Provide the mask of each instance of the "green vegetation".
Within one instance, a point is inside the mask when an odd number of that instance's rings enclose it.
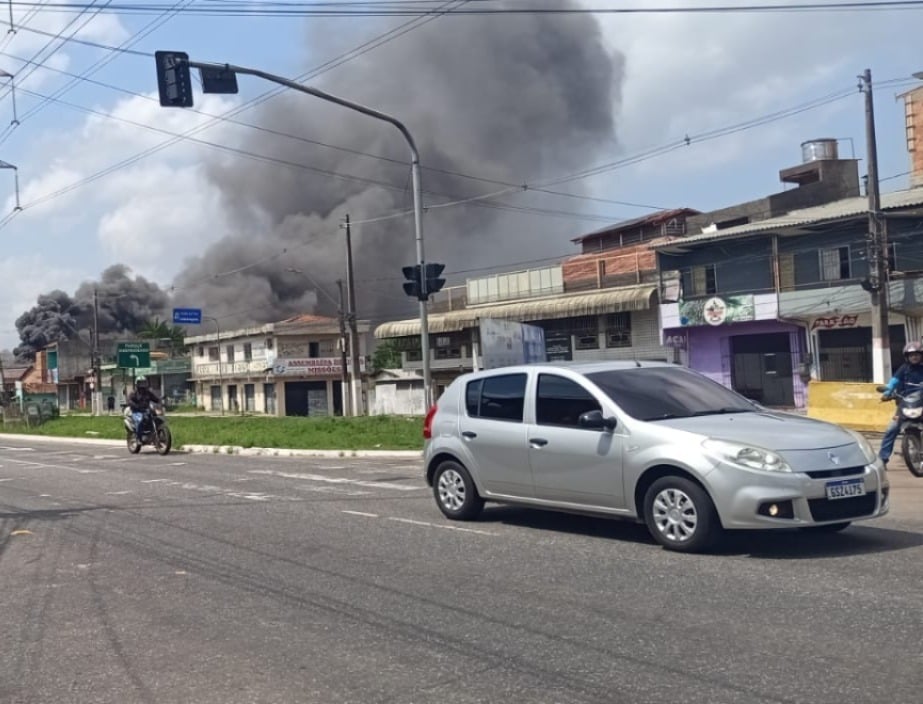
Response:
[[[204,417],[168,416],[176,445],[193,444],[300,449],[365,450],[422,450],[422,417],[394,416],[301,418],[289,417],[283,418],[248,416]],[[73,415],[50,420],[38,427],[29,428],[22,424],[0,424],[0,432],[68,437],[92,437],[108,439],[124,439],[125,435],[121,416],[97,416]]]

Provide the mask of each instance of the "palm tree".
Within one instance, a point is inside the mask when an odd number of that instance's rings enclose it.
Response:
[[[143,326],[137,333],[138,337],[144,339],[148,339],[166,342],[173,351],[184,348],[185,331],[181,326],[170,325],[156,317],[145,322]]]

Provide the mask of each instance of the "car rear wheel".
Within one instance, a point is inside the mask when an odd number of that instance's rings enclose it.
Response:
[[[644,501],[645,521],[652,536],[662,547],[672,550],[687,552],[701,551],[712,545],[717,539],[721,531],[720,521],[710,497],[700,486],[689,480],[678,476],[666,476],[655,481],[646,492]]]
[[[435,472],[433,480],[433,491],[438,507],[446,517],[456,520],[470,520],[476,517],[482,510],[484,503],[483,499],[478,495],[477,490],[469,473],[464,466],[453,460],[447,460],[440,463]]]

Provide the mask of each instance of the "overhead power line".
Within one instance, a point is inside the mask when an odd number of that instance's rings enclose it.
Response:
[[[490,15],[579,15],[583,14],[618,15],[766,13],[867,12],[894,10],[918,10],[923,8],[923,0],[862,0],[831,2],[810,2],[697,5],[690,6],[670,5],[651,7],[558,7],[519,5],[498,5],[490,0],[471,0],[470,6],[445,10],[431,0],[405,0],[396,2],[274,2],[207,3],[186,7],[182,13],[195,16],[228,17],[361,17],[425,17],[432,14],[455,16]],[[125,15],[145,15],[163,12],[168,5],[163,2],[141,2],[137,3],[112,3],[106,11]],[[43,12],[67,13],[79,11],[87,5],[80,3],[49,3],[17,1],[11,6]]]

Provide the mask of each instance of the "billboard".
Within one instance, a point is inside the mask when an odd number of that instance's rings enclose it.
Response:
[[[479,318],[482,369],[489,369],[520,364],[546,361],[544,330],[540,327],[512,321],[487,318]]]

